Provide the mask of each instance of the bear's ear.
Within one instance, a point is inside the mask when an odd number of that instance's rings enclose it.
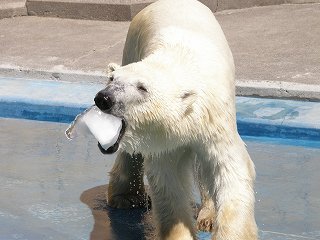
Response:
[[[114,71],[118,68],[120,68],[120,65],[119,65],[115,63],[109,63],[107,67],[107,73],[108,75]]]

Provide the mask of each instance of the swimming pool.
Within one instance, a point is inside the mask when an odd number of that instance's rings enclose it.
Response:
[[[0,168],[1,191],[0,196],[0,239],[90,239],[144,239],[144,232],[150,228],[150,213],[142,210],[115,210],[108,207],[104,199],[104,194],[108,180],[107,172],[111,167],[115,156],[105,156],[100,153],[93,138],[68,141],[64,135],[64,131],[74,116],[84,108],[92,104],[92,96],[104,86],[100,84],[70,83],[0,78],[0,132],[1,140],[0,153],[1,157]],[[274,239],[320,239],[320,191],[319,187],[320,177],[319,173],[320,165],[320,107],[319,103],[310,103],[269,99],[247,98],[237,98],[238,126],[256,166],[257,175],[256,188],[256,215],[261,240]],[[199,233],[199,239],[208,239],[208,234]]]

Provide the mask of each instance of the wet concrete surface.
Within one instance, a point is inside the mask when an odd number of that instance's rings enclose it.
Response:
[[[108,181],[107,173],[113,165],[114,157],[103,156],[98,149],[94,139],[79,139],[75,141],[68,141],[63,134],[68,124],[0,118],[0,135],[1,139],[0,152],[0,240],[21,239],[118,239],[123,240],[146,239],[145,235],[152,236],[152,222],[150,212],[143,210],[116,210],[108,207],[105,200],[106,185]],[[284,141],[259,138],[245,138],[250,154],[256,165],[257,176],[256,187],[256,218],[260,230],[259,234],[262,240],[279,240],[320,239],[320,177],[319,173],[320,165],[320,147],[299,146],[299,142],[295,142],[293,146]],[[209,239],[209,234],[199,233],[199,239]]]

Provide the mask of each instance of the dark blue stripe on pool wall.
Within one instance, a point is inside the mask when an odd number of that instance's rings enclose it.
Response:
[[[32,104],[20,102],[0,102],[0,117],[11,118],[16,118],[33,120],[54,122],[69,123],[73,121],[76,115],[85,110],[84,108],[78,107],[57,106],[41,105]]]
[[[71,123],[78,114],[86,109],[81,107],[61,106],[44,105],[19,102],[0,102],[0,117],[11,118],[16,118],[33,120],[54,122],[67,123]],[[240,120],[238,120],[237,123],[239,134],[243,136],[251,136],[264,137],[281,138],[292,139],[307,140],[320,141],[320,129],[313,128],[293,127],[282,125],[269,124],[249,122]]]
[[[238,119],[237,124],[239,134],[243,136],[250,136],[278,138],[297,139],[301,140],[305,140],[320,141],[320,129],[304,128],[294,127],[282,125],[278,125],[258,123],[247,122],[239,120]]]

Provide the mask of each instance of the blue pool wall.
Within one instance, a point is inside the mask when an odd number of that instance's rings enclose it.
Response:
[[[0,78],[0,117],[7,118],[13,118],[55,122],[66,123],[72,122],[77,114],[93,104],[93,98],[98,91],[104,88],[104,84],[91,83],[66,82],[47,80],[34,80],[14,78]],[[320,141],[320,102],[308,102],[287,100],[254,98],[244,97],[237,97],[236,101],[237,109],[237,124],[240,135],[245,136],[252,136],[304,140]]]

